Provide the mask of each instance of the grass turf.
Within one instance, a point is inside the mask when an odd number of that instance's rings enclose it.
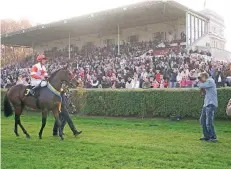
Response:
[[[2,116],[2,150],[2,169],[83,169],[97,169],[112,168],[125,169],[148,168],[152,169],[157,168],[161,168],[166,169],[170,168],[225,169],[231,169],[231,121],[215,121],[219,142],[215,143],[202,142],[198,140],[201,135],[201,129],[198,120],[187,120],[176,122],[162,119],[150,120],[146,119],[114,118],[90,117],[73,117],[74,122],[79,129],[83,130],[83,134],[75,138],[67,125],[65,129],[65,140],[61,141],[59,137],[52,137],[53,117],[49,116],[46,128],[44,129],[43,140],[38,140],[38,133],[41,123],[41,118],[40,114],[24,114],[21,119],[22,123],[32,137],[29,141],[19,128],[20,137],[16,137],[13,132],[14,122],[14,117],[6,118]]]

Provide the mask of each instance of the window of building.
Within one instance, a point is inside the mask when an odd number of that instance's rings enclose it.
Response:
[[[164,40],[166,39],[166,32],[157,32],[153,33],[153,39]]]
[[[115,44],[115,39],[106,39],[105,41],[104,39],[104,44],[108,46],[108,45],[112,45]]]
[[[195,40],[195,35],[194,30],[195,32],[195,26],[194,28],[195,24],[194,21],[195,17],[193,16],[191,16],[191,42],[192,44]]]
[[[201,37],[202,36],[201,31],[201,19],[198,19],[198,37]]]
[[[208,33],[208,22],[205,22],[205,28],[204,29],[205,33]]]
[[[86,42],[86,44],[84,45],[89,46],[93,46],[94,45],[93,42]]]
[[[212,40],[212,45],[213,49],[215,46],[215,42],[216,41]]]
[[[212,32],[216,34],[216,27],[214,25],[212,28]]]
[[[129,36],[129,40],[128,38],[129,42],[133,43],[134,42],[138,42],[139,40],[138,35],[132,35],[134,36]]]
[[[83,46],[83,48],[88,49],[86,48],[90,48],[94,46],[94,43],[92,42],[86,42]]]
[[[202,20],[202,36],[205,32],[205,21]]]
[[[199,18],[195,17],[195,40],[199,39],[198,38],[198,19]]]

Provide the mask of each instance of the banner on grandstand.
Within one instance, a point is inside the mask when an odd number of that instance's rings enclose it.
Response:
[[[177,46],[171,46],[173,47],[161,48],[163,47],[159,48],[158,48],[154,50],[150,50],[145,53],[144,54],[140,56],[140,58],[144,58],[151,57],[155,55],[156,56],[162,56],[166,55],[170,52],[171,48],[174,52],[179,53],[179,47]]]
[[[167,55],[170,51],[171,49],[177,53],[179,53],[179,47],[177,46],[171,46],[173,47],[162,48],[154,50],[153,51],[153,55]]]
[[[157,48],[154,50],[150,50],[145,53],[139,57],[144,58],[146,58],[152,56],[164,56],[169,54],[171,52],[169,51],[173,51],[175,54],[179,54],[181,51],[181,47],[185,45],[180,46],[178,45],[176,46],[162,47],[163,44],[160,44],[159,48]]]
[[[147,51],[147,52],[140,56],[140,58],[145,58],[152,57],[152,55],[151,55],[153,52],[152,48],[151,50]]]

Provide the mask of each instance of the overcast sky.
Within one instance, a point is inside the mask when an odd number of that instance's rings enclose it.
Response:
[[[28,19],[34,23],[46,23],[80,15],[116,7],[137,2],[142,0],[58,0],[60,1],[54,0],[6,0],[1,2],[0,19]],[[231,10],[229,6],[229,0],[207,0],[206,7],[214,11],[225,18],[225,36],[227,40],[226,49],[231,51],[231,20],[230,18],[231,14]],[[176,0],[179,2],[187,6],[192,9],[199,11],[203,9],[204,4],[204,0]]]

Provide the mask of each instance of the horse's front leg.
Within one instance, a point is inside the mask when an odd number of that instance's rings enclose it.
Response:
[[[61,140],[64,140],[63,135],[62,129],[61,126],[61,122],[59,116],[59,110],[57,109],[53,111],[54,116],[56,121],[59,133],[59,135],[61,138]]]
[[[47,119],[47,113],[48,112],[44,111],[42,113],[42,124],[41,128],[39,132],[39,138],[42,139],[43,128],[44,129],[45,128]]]

